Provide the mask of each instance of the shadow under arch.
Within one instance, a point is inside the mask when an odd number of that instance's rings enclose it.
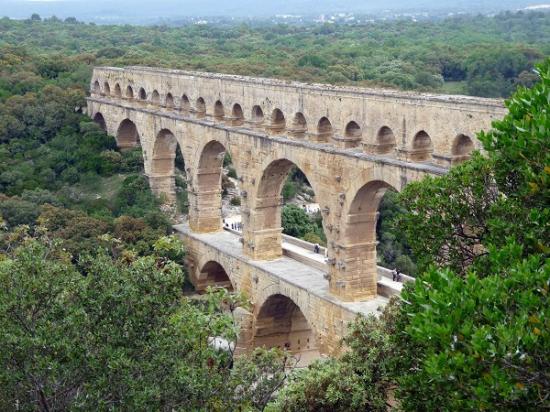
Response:
[[[92,91],[95,93],[100,93],[101,91],[101,89],[100,84],[98,80],[95,80],[92,87]]]
[[[93,120],[103,131],[107,132],[107,127],[106,122],[102,113],[98,112],[93,116]]]
[[[451,153],[452,157],[451,161],[453,165],[462,163],[470,158],[475,146],[471,138],[464,134],[460,134],[455,137],[453,143]]]
[[[432,159],[433,147],[432,139],[429,134],[425,130],[421,130],[414,136],[412,144],[411,160],[416,161],[428,161]]]
[[[286,158],[282,158],[272,161],[265,167],[259,180],[258,187],[255,198],[252,205],[254,216],[253,227],[250,227],[251,235],[255,238],[251,245],[244,245],[252,249],[247,252],[256,259],[262,259],[269,260],[279,258],[282,254],[282,221],[283,199],[282,192],[284,184],[292,169],[296,168],[302,173],[306,180],[313,190],[314,194],[318,196],[321,193],[317,190],[315,182],[310,179],[302,167],[298,164]],[[326,238],[327,233],[323,220],[323,232]]]
[[[199,293],[205,291],[207,287],[215,287],[224,288],[230,291],[234,291],[234,287],[228,273],[225,269],[218,261],[210,260],[205,263],[200,270],[198,276],[194,283],[196,289]]]
[[[300,355],[300,365],[306,365],[320,356],[319,351],[319,343],[314,329],[299,306],[290,298],[282,294],[277,293],[269,296],[261,305],[254,322],[252,345],[254,347],[276,348],[285,349],[295,355]]]
[[[393,131],[390,127],[386,126],[382,126],[378,131],[376,136],[375,149],[375,153],[380,154],[388,154],[394,152],[396,147],[396,139],[395,135]]]
[[[140,136],[138,132],[137,126],[130,119],[126,118],[120,123],[116,134],[116,138],[117,146],[121,149],[126,149],[140,146]]]
[[[134,92],[132,86],[128,85],[126,89],[125,97],[129,99],[133,99],[134,97]]]

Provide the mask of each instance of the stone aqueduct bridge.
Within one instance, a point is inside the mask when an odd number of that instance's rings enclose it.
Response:
[[[187,242],[191,263],[191,278],[197,287],[230,280],[233,288],[246,292],[254,304],[244,336],[249,345],[286,344],[293,350],[308,348],[328,353],[335,351],[346,324],[359,312],[372,312],[386,300],[377,294],[376,237],[375,231],[379,201],[387,189],[400,190],[408,183],[428,175],[443,175],[450,165],[464,160],[479,143],[474,136],[477,131],[489,128],[492,120],[503,117],[505,110],[501,101],[460,96],[444,96],[308,84],[237,76],[136,67],[120,68],[101,67],[94,70],[87,112],[110,134],[115,136],[120,148],[142,145],[145,169],[153,191],[173,199],[176,148],[178,144],[185,160],[190,207],[188,224],[178,228]],[[288,172],[296,165],[307,177],[321,206],[324,230],[328,241],[327,273],[282,256],[281,191]],[[243,232],[241,237],[222,231],[221,204],[222,165],[225,152],[229,152],[241,182]]]

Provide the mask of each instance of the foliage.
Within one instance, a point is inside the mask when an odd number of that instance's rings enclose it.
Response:
[[[395,346],[400,348],[395,374],[401,406],[406,410],[442,408],[447,410],[542,409],[550,407],[549,345],[548,324],[550,317],[548,301],[550,270],[548,259],[548,171],[544,169],[548,163],[549,139],[543,134],[549,122],[548,88],[550,60],[539,67],[541,81],[530,90],[520,89],[508,104],[510,112],[503,120],[494,122],[492,131],[481,135],[488,157],[477,156],[443,177],[426,180],[404,192],[404,201],[411,208],[402,221],[413,249],[422,245],[432,260],[422,260],[425,269],[420,281],[405,289],[397,328],[404,332],[395,336]],[[410,224],[415,221],[420,225],[413,238]],[[524,131],[528,125],[529,134]]]
[[[27,238],[0,263],[0,320],[3,332],[0,337],[0,383],[3,389],[0,394],[0,410],[18,409],[23,411],[120,409],[129,410],[234,410],[245,407],[249,410],[260,409],[286,378],[284,357],[281,353],[258,351],[252,356],[233,361],[231,352],[221,351],[208,344],[209,338],[215,336],[233,341],[237,333],[230,314],[219,309],[228,298],[227,293],[211,293],[206,301],[181,298],[183,276],[180,266],[167,259],[161,263],[153,256],[140,258],[129,264],[122,260],[114,261],[105,254],[84,258],[81,266],[86,268],[84,277],[71,262],[70,258],[55,240],[44,237],[38,239]],[[164,251],[171,241],[166,239],[157,245]]]
[[[428,270],[416,284],[403,293],[403,316],[397,327],[405,332],[398,336],[396,347],[403,348],[400,367],[403,373],[397,375],[397,393],[405,410],[432,409],[461,410],[509,410],[526,409],[531,410],[550,406],[550,386],[549,361],[550,335],[548,327],[550,308],[548,304],[550,265],[537,255],[521,260],[523,252],[519,245],[510,243],[507,247],[489,252],[493,262],[494,274],[481,278],[471,270],[464,279],[449,270]]]
[[[282,216],[283,233],[288,235],[306,240],[306,234],[309,240],[314,236],[320,240],[318,243],[322,245],[326,245],[326,240],[323,229],[321,217],[317,218],[312,218],[307,214],[305,210],[294,204],[288,204],[283,207]]]
[[[270,406],[272,411],[386,411],[388,407],[387,402],[387,393],[394,388],[390,377],[390,372],[393,348],[391,342],[391,335],[396,332],[393,328],[396,306],[395,301],[388,305],[380,318],[374,316],[360,317],[350,325],[349,334],[345,341],[351,350],[338,360],[326,360],[318,361],[306,369],[295,372],[291,375],[288,385],[281,391],[275,403]]]
[[[392,191],[387,191],[383,197],[378,208],[379,212],[376,229],[378,243],[377,248],[377,255],[380,265],[390,269],[398,268],[401,272],[411,276],[416,275],[416,266],[414,262],[410,248],[402,231],[395,227],[395,222],[398,217],[404,214],[406,210],[400,202],[398,194]]]
[[[459,273],[465,273],[469,266],[475,262],[478,275],[493,273],[490,263],[486,258],[488,245],[502,247],[512,239],[522,245],[525,255],[550,251],[548,246],[550,211],[548,207],[548,186],[550,181],[548,128],[550,124],[549,102],[550,60],[544,64],[540,66],[541,81],[531,89],[522,89],[507,103],[510,113],[501,121],[494,122],[492,131],[480,134],[479,138],[484,144],[489,157],[476,154],[471,161],[452,169],[445,178],[427,178],[423,182],[410,184],[405,189],[402,196],[404,208],[415,212],[402,215],[399,224],[409,240],[412,249],[423,271],[432,263],[442,267],[448,267]]]
[[[321,410],[375,410],[394,399],[394,406],[406,411],[431,410],[542,410],[550,408],[550,345],[549,322],[550,263],[548,257],[548,166],[549,141],[546,134],[548,121],[548,88],[550,60],[537,69],[542,78],[531,90],[520,89],[508,104],[510,112],[503,120],[494,122],[492,131],[480,134],[486,150],[486,156],[479,154],[442,177],[428,178],[408,186],[399,198],[407,212],[398,218],[397,225],[404,233],[418,260],[420,274],[415,282],[406,284],[396,306],[388,305],[381,319],[357,320],[347,340],[350,351],[336,361],[315,365],[291,380],[274,405],[275,410],[293,410],[293,405]],[[360,397],[367,393],[372,395],[368,403]]]

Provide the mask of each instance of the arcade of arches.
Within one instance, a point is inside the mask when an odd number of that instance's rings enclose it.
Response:
[[[231,92],[235,78],[200,77],[173,74],[175,82],[155,82],[165,74],[152,71],[141,74],[147,81],[133,77],[131,90],[125,76],[135,76],[139,71],[97,69],[87,110],[99,126],[116,137],[119,148],[142,146],[145,169],[153,191],[170,202],[175,200],[176,153],[179,149],[185,162],[185,177],[189,207],[188,222],[176,228],[188,245],[191,277],[199,291],[213,284],[245,292],[254,304],[245,340],[252,345],[281,346],[293,351],[327,353],[338,350],[338,340],[344,333],[346,324],[358,313],[373,313],[388,300],[378,294],[379,275],[376,256],[376,226],[379,202],[387,190],[400,190],[409,182],[426,176],[444,174],[449,164],[464,161],[476,146],[470,131],[461,132],[459,123],[453,126],[453,138],[444,140],[427,121],[408,127],[406,135],[401,122],[365,120],[360,117],[334,120],[341,113],[356,113],[347,106],[333,107],[346,104],[347,91],[342,91],[342,99],[326,97],[305,86],[284,88],[273,81],[272,89],[278,91],[263,102],[255,102],[254,79],[239,84],[242,101],[223,95]],[[289,171],[295,167],[302,171],[313,188],[320,207],[327,244],[327,259],[313,266],[284,256],[281,214],[283,203],[281,192]],[[238,176],[242,217],[242,233],[222,231],[222,188],[223,162],[229,152]],[[482,103],[431,101],[443,113],[452,110],[451,119],[480,118]],[[302,95],[302,105],[293,109],[285,107],[298,89]],[[403,97],[403,113],[409,113],[409,103]],[[399,111],[393,100],[387,112]],[[187,82],[193,86],[181,89],[175,86]],[[206,92],[217,88],[219,92],[212,97]],[[488,116],[478,122],[490,123]]]

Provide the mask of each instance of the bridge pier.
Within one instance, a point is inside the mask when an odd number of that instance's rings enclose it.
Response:
[[[377,294],[377,273],[376,250],[377,242],[369,242],[369,243],[341,246],[338,248],[337,257],[334,265],[331,266],[330,275],[330,293],[345,301],[360,301],[374,298]]]
[[[189,223],[191,228],[194,232],[201,233],[215,232],[222,230],[221,204],[222,192],[221,190],[198,191],[192,190],[188,190],[189,210]]]
[[[174,175],[165,175],[147,174],[147,176],[151,190],[156,196],[163,198],[163,201],[168,204],[173,205],[176,203],[175,179]]]

